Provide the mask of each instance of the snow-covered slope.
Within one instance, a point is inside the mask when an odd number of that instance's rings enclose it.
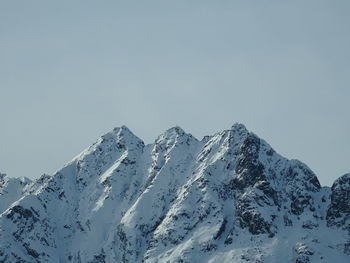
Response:
[[[17,178],[11,178],[9,177],[5,174],[0,173],[0,215],[5,210],[13,203],[25,195],[25,193],[30,186],[32,182],[31,180],[25,177]]]
[[[147,145],[125,127],[117,128],[98,139],[95,143],[52,176],[43,176],[23,189],[16,190],[18,194],[1,202],[2,210],[0,217],[0,262],[230,262],[329,262],[336,259],[339,263],[350,261],[350,178],[349,174],[338,179],[331,188],[321,187],[315,174],[304,164],[296,160],[289,160],[276,153],[266,142],[247,130],[242,124],[234,124],[232,128],[204,138],[201,142],[178,127],[171,128],[158,137],[153,144]]]

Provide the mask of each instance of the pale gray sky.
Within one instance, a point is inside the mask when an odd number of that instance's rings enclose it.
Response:
[[[97,139],[102,134],[117,126],[126,125],[148,144],[167,128],[178,125],[198,138],[228,128],[235,122],[241,122],[272,145],[276,151],[289,158],[301,159],[315,171],[323,185],[330,185],[334,179],[350,170],[350,122],[349,118],[350,80],[350,1],[323,1],[319,0],[301,1],[167,1],[81,1],[32,1],[4,0],[0,3],[0,170],[12,176],[38,177],[43,173],[52,173]]]

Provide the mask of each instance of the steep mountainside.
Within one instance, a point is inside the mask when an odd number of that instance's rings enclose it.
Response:
[[[321,186],[315,174],[304,164],[296,160],[289,160],[276,153],[266,142],[247,130],[242,124],[234,124],[232,128],[204,138],[201,142],[178,127],[171,128],[158,137],[153,144],[147,145],[124,126],[106,134],[52,176],[45,175],[34,182],[15,179],[4,181],[4,176],[0,181],[0,262],[225,262],[329,262],[334,259],[338,262],[350,262],[350,173],[338,179],[331,188]]]

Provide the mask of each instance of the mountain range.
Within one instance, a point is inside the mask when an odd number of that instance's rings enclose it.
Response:
[[[313,171],[305,164],[297,160],[290,160],[280,155],[266,142],[240,124],[234,124],[231,128],[199,140],[179,127],[174,127],[164,132],[151,144],[146,144],[125,126],[117,128],[102,136],[94,143],[53,175],[45,174],[35,180],[24,178],[12,178],[0,173],[0,262],[80,262],[84,263],[121,262],[167,263],[184,262],[243,262],[294,262],[298,263],[315,262],[350,262],[350,174],[343,175],[333,183],[332,187],[322,187]]]

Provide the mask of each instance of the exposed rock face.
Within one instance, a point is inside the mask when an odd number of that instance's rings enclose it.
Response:
[[[94,144],[52,176],[45,175],[34,182],[26,182],[18,190],[19,195],[14,198],[7,198],[0,219],[0,262],[249,262],[293,262],[326,262],[336,259],[340,262],[349,262],[349,204],[349,175],[345,175],[336,181],[331,189],[321,186],[314,173],[304,164],[295,160],[289,160],[276,153],[266,142],[250,132],[242,124],[235,124],[231,129],[206,137],[201,142],[178,127],[171,128],[158,137],[153,144],[146,145],[125,127],[117,128],[98,139]],[[7,185],[0,180],[0,191],[5,191]]]
[[[334,226],[341,227],[350,231],[350,173],[342,176],[333,183],[331,190],[332,190],[331,197],[331,202],[327,212],[327,222],[328,226]]]

